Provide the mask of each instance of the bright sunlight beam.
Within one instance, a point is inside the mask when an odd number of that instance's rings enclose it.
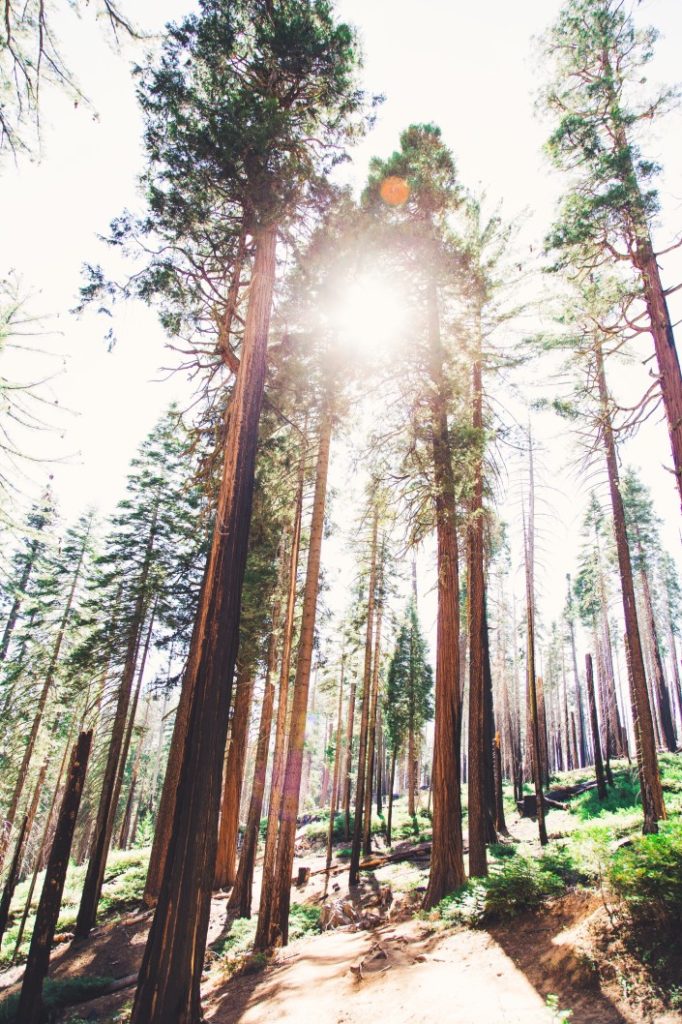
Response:
[[[375,273],[367,273],[356,279],[346,288],[332,312],[331,319],[342,345],[355,349],[386,350],[405,332],[408,315],[408,307],[403,293],[398,285]]]

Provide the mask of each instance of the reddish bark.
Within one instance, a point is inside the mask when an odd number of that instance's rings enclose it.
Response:
[[[275,674],[277,666],[277,659],[281,604],[278,595],[273,608],[266,674],[255,758],[254,773],[247,820],[236,878],[228,903],[228,909],[236,913],[238,917],[250,918],[251,914],[253,877],[265,788],[275,693]]]
[[[188,664],[189,715],[178,782],[172,828],[157,907],[145,948],[132,1015],[132,1024],[195,1024],[201,1018],[200,989],[215,864],[221,785],[221,768],[225,745],[234,669],[237,657],[241,600],[252,506],[259,419],[262,405],[267,361],[267,346],[275,271],[276,227],[261,227],[255,237],[255,253],[239,371],[232,400],[224,450],[225,456],[215,527],[204,590]]]
[[[378,510],[375,505],[370,546],[370,570],[368,588],[367,617],[364,659],[362,706],[359,738],[353,837],[349,873],[349,886],[357,885],[359,881],[359,867],[363,826],[363,817],[367,768],[367,749],[369,722],[369,716],[371,701],[373,633],[376,590]]]
[[[286,749],[289,684],[294,627],[298,566],[300,549],[305,462],[307,446],[303,445],[299,470],[298,489],[290,554],[287,602],[284,628],[278,703],[268,819],[262,870],[260,899],[257,928],[254,944],[256,951],[269,947],[272,912],[275,899],[275,874],[280,813],[286,763]]]
[[[236,878],[237,846],[239,819],[253,688],[253,668],[248,665],[238,667],[235,684],[236,690],[231,728],[231,737],[224,772],[216,862],[214,876],[214,889],[232,886]]]
[[[447,894],[462,886],[465,880],[461,812],[460,767],[461,717],[459,610],[459,577],[455,493],[450,437],[447,418],[448,398],[440,333],[437,290],[432,280],[428,286],[428,302],[431,388],[430,401],[433,480],[436,518],[438,589],[438,603],[433,772],[433,834],[430,874],[424,901],[424,908],[432,908]]]
[[[331,399],[327,399],[322,410],[307,566],[303,600],[298,656],[291,713],[287,759],[283,785],[274,887],[270,921],[270,942],[280,937],[283,944],[287,944],[291,878],[293,866],[296,824],[303,763],[303,752],[316,618],[321,552],[324,529],[324,519],[331,438],[334,418]]]
[[[616,448],[611,419],[610,404],[600,338],[595,337],[594,348],[600,407],[600,427],[606,458],[620,576],[629,658],[632,708],[637,721],[638,755],[645,832],[656,832],[658,820],[665,818],[666,814],[659,774],[653,724],[648,694],[642,647],[637,617],[631,558],[619,478]]]

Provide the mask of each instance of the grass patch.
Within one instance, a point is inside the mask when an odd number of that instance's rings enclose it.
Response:
[[[321,931],[320,921],[321,915],[321,909],[316,906],[308,904],[299,904],[295,903],[290,906],[289,923],[289,937],[290,941],[300,938],[308,934],[315,934]]]
[[[141,902],[149,857],[150,848],[112,852],[108,860],[98,913],[102,919],[109,919],[130,910]],[[56,931],[61,934],[72,930],[76,920],[87,865],[70,865],[67,873],[59,919]],[[0,950],[0,969],[9,965],[16,943],[21,916],[28,893],[30,878],[26,878],[16,889],[12,903],[10,924],[4,936]],[[16,961],[21,963],[28,949],[43,882],[44,875],[39,875],[26,925],[21,949]]]
[[[67,1006],[76,1004],[90,998],[95,998],[109,986],[114,979],[105,977],[79,977],[55,980],[47,979],[43,987],[43,1002],[46,1009],[46,1018]],[[17,1014],[19,999],[19,992],[4,999],[0,1004],[0,1024],[19,1024]]]

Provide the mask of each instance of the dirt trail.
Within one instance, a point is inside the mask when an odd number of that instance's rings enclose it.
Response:
[[[206,1015],[211,1024],[259,1024],[264,1019],[301,1024],[359,1024],[368,1020],[389,1021],[393,1024],[419,1024],[443,1020],[456,1024],[549,1024],[551,1018],[540,996],[494,941],[484,933],[463,932],[451,934],[435,944],[424,928],[411,922],[371,932],[332,932],[298,943],[292,959],[257,976],[240,977],[206,996]]]
[[[524,915],[488,931],[463,929],[456,931],[435,930],[430,922],[409,920],[385,925],[370,931],[339,929],[301,939],[279,953],[275,962],[258,972],[231,978],[220,976],[217,963],[207,977],[204,992],[205,1017],[210,1024],[258,1024],[264,1019],[289,1024],[366,1024],[367,1019],[387,1024],[425,1024],[440,1020],[450,1024],[552,1024],[552,1015],[545,1007],[545,995],[556,992],[562,1009],[573,1009],[571,1024],[682,1024],[682,1014],[624,1005],[617,989],[602,990],[582,955],[582,945],[594,920],[604,911],[594,894],[576,892],[535,914]],[[148,921],[140,919],[99,928],[88,943],[55,950],[51,973],[52,977],[103,974],[124,977],[139,969]],[[132,998],[131,989],[83,1005],[81,1012],[88,1020],[107,1022]],[[216,938],[225,925],[225,899],[213,902],[211,933]]]
[[[573,1010],[571,1024],[682,1024],[682,1012],[666,1011],[652,1002],[626,1003],[617,972],[629,967],[615,964],[610,981],[600,981],[593,970],[596,940],[607,933],[605,909],[596,893],[574,891],[534,913],[522,915],[488,930],[446,930],[432,922],[412,919],[411,912],[419,903],[419,886],[424,880],[426,861],[401,862],[365,874],[361,887],[348,895],[346,874],[342,871],[331,876],[330,897],[350,898],[358,912],[375,901],[381,886],[394,885],[399,894],[390,922],[368,931],[343,928],[304,937],[278,953],[267,967],[231,978],[219,959],[214,959],[205,978],[202,997],[209,1024],[259,1024],[264,1020],[294,1024],[365,1024],[369,1019],[388,1024],[551,1024],[554,1018],[544,1003],[549,992],[557,995],[560,1008]],[[151,915],[134,915],[96,929],[87,943],[60,946],[52,955],[51,977],[101,975],[122,979],[138,971]],[[109,1024],[132,997],[133,988],[87,1003],[78,1009],[85,1019]],[[212,904],[209,944],[230,931],[226,894],[216,894]],[[292,902],[320,904],[324,877],[314,874],[304,887],[292,887]],[[301,841],[295,866],[304,864],[314,871],[324,864],[324,856]],[[0,997],[17,986],[23,969],[15,968],[0,976]],[[571,829],[570,815],[553,811],[552,824],[556,835]],[[534,835],[532,822],[514,821],[514,838],[530,840]],[[256,905],[260,874],[257,870],[254,901]]]

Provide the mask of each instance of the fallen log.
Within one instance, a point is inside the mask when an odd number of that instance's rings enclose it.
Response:
[[[416,846],[396,851],[390,854],[368,857],[361,861],[359,865],[360,870],[375,870],[389,863],[395,863],[413,859],[420,860],[430,856],[431,850],[431,843],[423,843]],[[328,873],[333,874],[343,873],[348,870],[350,865],[334,865]],[[313,876],[326,873],[326,868],[321,868],[309,873]]]

